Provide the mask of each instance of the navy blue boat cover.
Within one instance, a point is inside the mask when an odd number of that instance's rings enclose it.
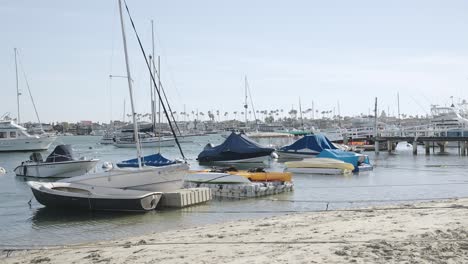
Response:
[[[230,136],[221,144],[217,146],[210,148],[206,148],[199,154],[197,159],[202,162],[217,161],[230,160],[243,159],[269,155],[275,150],[271,148],[264,147],[250,139],[243,133],[237,134],[232,132]]]
[[[45,162],[51,163],[52,162],[58,162],[71,161],[75,160],[72,149],[71,145],[58,145],[54,150],[47,158]]]
[[[157,167],[170,165],[176,163],[176,161],[170,160],[164,157],[160,154],[159,153],[157,154],[150,155],[142,157],[141,156],[141,161],[142,165],[147,166],[153,166]],[[120,168],[125,167],[138,167],[138,162],[137,158],[128,160],[115,164]]]
[[[313,135],[306,135],[292,144],[287,146],[285,146],[279,149],[281,151],[295,151],[303,149],[309,149],[318,152],[320,152],[325,149],[337,149],[329,140],[327,137],[321,134],[315,134]]]

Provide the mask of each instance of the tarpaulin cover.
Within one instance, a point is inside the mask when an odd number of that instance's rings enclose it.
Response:
[[[336,149],[335,150],[325,149],[317,155],[317,158],[331,158],[340,160],[353,165],[354,165],[356,169],[360,164],[360,163],[364,163],[369,164],[369,160],[368,157],[363,155],[352,152],[347,152],[342,150]]]
[[[144,166],[153,166],[157,167],[170,165],[176,163],[176,161],[170,160],[164,157],[160,154],[156,154],[150,155],[142,157],[141,158],[141,164]],[[138,167],[138,162],[137,158],[128,160],[115,164],[119,167]]]
[[[320,152],[325,149],[337,149],[330,140],[323,135],[321,134],[316,134],[312,135],[307,135],[298,140],[292,144],[287,146],[285,146],[279,149],[281,151],[296,151],[304,149],[309,149],[318,152]]]
[[[72,149],[71,145],[58,145],[51,154],[47,157],[46,162],[57,162],[70,161],[75,160]]]

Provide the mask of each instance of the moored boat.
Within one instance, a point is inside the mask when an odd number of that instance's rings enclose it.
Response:
[[[306,135],[301,138],[293,143],[289,145],[282,147],[276,151],[280,158],[287,158],[285,159],[291,158],[295,159],[310,158],[317,156],[322,150],[327,149],[338,149],[332,142],[328,140],[328,138],[321,134],[314,134],[312,135]]]
[[[85,174],[91,171],[96,165],[99,159],[89,159],[83,158],[77,159],[74,157],[72,149],[70,145],[58,145],[45,161],[43,161],[41,154],[36,152],[31,154],[30,160],[22,162],[21,165],[17,166],[14,170],[17,176],[34,177],[56,177],[60,178],[71,177]]]
[[[48,149],[51,144],[55,141],[56,137],[51,135],[43,134],[45,135],[30,135],[25,128],[15,123],[11,120],[0,120],[0,152],[21,151],[25,151],[44,150]]]
[[[286,167],[285,171],[296,173],[315,174],[340,174],[349,173],[354,170],[354,165],[343,161],[329,158],[312,158],[310,159],[305,159],[301,161],[290,161],[285,163]]]
[[[145,211],[154,210],[163,193],[122,189],[99,187],[73,183],[55,182],[49,182],[49,183],[29,181],[28,183],[37,201],[47,207],[71,210],[112,211]]]
[[[197,160],[201,163],[260,163],[268,161],[274,149],[270,148],[264,147],[255,142],[250,139],[243,133],[237,134],[233,131],[230,136],[221,144],[217,146],[207,145],[204,149],[198,156]]]
[[[277,181],[290,182],[292,179],[292,174],[289,172],[272,172],[266,171],[262,168],[255,168],[247,170],[238,170],[233,167],[229,167],[225,168],[214,168],[200,171],[200,172],[221,173],[228,173],[228,174],[241,176],[250,180],[251,181]]]

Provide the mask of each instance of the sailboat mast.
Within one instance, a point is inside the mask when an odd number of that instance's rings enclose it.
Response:
[[[134,133],[135,140],[137,151],[137,155],[138,165],[140,169],[142,167],[141,160],[141,148],[140,144],[138,126],[136,120],[136,114],[134,106],[133,96],[132,81],[130,70],[128,55],[125,31],[124,23],[123,19],[122,4],[121,0],[118,0],[119,6],[120,19],[121,23],[121,27],[123,42],[125,58],[128,84],[131,104],[132,115],[133,119]]]
[[[247,87],[247,76],[245,76],[245,101],[244,105],[245,111],[245,125],[247,128],[247,120],[248,122],[247,117],[248,113],[247,112],[248,108],[248,104]]]
[[[299,109],[301,122],[302,130],[305,130],[304,125],[302,113],[301,103],[300,96],[299,99]]]
[[[18,49],[14,48],[15,58],[15,65],[16,81],[17,99],[17,123],[20,124],[20,97],[21,93],[19,91],[18,73],[17,60],[17,50]]]

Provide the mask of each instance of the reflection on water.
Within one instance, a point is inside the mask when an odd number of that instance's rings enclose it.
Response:
[[[295,187],[293,192],[255,199],[216,199],[208,203],[179,210],[162,210],[146,213],[68,212],[58,212],[48,209],[37,203],[25,181],[36,178],[16,177],[13,172],[14,168],[29,157],[29,153],[0,153],[0,166],[6,168],[8,173],[0,177],[0,245],[51,245],[86,242],[107,239],[113,239],[202,225],[245,218],[263,217],[292,212],[331,209],[357,207],[380,204],[394,204],[406,200],[457,197],[468,197],[468,188],[467,157],[457,156],[457,149],[449,149],[449,154],[421,155],[413,156],[411,147],[400,143],[395,154],[382,152],[377,156],[372,153],[368,153],[375,167],[374,171],[347,175],[293,175]],[[98,144],[99,137],[62,137],[58,143],[70,143],[79,156],[93,157],[101,160],[96,169],[97,172],[104,161],[118,162],[135,156],[135,149],[121,149]],[[205,168],[195,162],[196,157],[206,143],[220,144],[224,139],[219,136],[199,137],[192,143],[183,144],[183,148],[193,169]],[[179,157],[177,148],[162,148],[163,155],[173,159]],[[283,162],[273,161],[270,165],[270,170],[281,171],[285,168]],[[283,145],[289,143],[261,139],[262,144]],[[146,155],[154,152],[150,149],[144,149]],[[44,179],[48,181],[56,179]],[[47,155],[47,151],[42,154]]]

